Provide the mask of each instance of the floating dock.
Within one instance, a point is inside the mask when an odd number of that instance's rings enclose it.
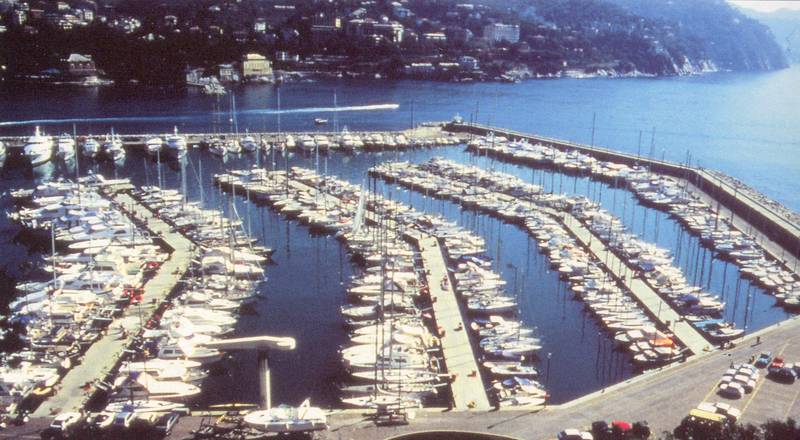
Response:
[[[180,234],[171,230],[170,226],[161,220],[127,194],[119,193],[111,195],[107,194],[124,212],[135,220],[144,224],[153,236],[158,237],[172,249],[170,256],[158,269],[155,275],[144,284],[141,304],[127,307],[122,315],[109,324],[109,331],[94,343],[85,353],[80,364],[71,369],[62,379],[55,394],[43,402],[33,414],[34,417],[44,417],[63,412],[80,410],[94,393],[94,382],[105,380],[118,363],[123,352],[130,345],[130,339],[141,331],[144,324],[158,307],[174,289],[189,266],[192,258],[192,243]],[[125,328],[129,338],[122,338],[120,332],[114,329]]]

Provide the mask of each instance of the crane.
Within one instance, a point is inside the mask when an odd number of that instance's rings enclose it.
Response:
[[[253,350],[258,352],[258,363],[259,379],[261,399],[261,405],[263,409],[271,409],[271,395],[270,372],[268,358],[268,354],[269,350],[290,351],[296,349],[296,342],[294,338],[290,337],[278,337],[263,335],[264,336],[245,337],[206,342],[200,345],[209,348],[215,348],[224,351],[232,351]]]

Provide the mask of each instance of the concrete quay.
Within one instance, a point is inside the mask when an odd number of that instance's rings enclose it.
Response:
[[[62,379],[55,394],[43,402],[33,414],[33,417],[44,417],[67,411],[76,411],[82,409],[94,391],[94,382],[106,379],[119,362],[123,351],[129,346],[132,337],[140,332],[144,324],[173,290],[187,269],[192,259],[192,243],[180,234],[171,230],[170,226],[158,218],[127,194],[117,193],[110,197],[127,215],[144,224],[151,233],[165,242],[172,250],[168,258],[158,269],[155,275],[144,284],[141,304],[127,307],[122,315],[109,324],[109,331],[94,343],[85,353],[80,364],[71,369]],[[124,328],[129,337],[122,338],[121,328]]]

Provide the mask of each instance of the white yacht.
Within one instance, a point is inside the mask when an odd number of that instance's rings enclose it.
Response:
[[[28,138],[24,147],[24,154],[29,159],[32,166],[37,166],[46,163],[52,159],[54,143],[52,138],[43,134],[38,126],[36,126],[34,135]]]
[[[242,148],[238,140],[234,139],[230,140],[225,141],[225,147],[228,152],[232,154],[239,154],[242,152]]]
[[[60,136],[57,142],[57,156],[65,160],[69,160],[75,156],[75,151],[76,143],[72,136],[65,133]]]
[[[187,149],[187,142],[185,137],[178,134],[178,130],[175,126],[173,134],[166,137],[166,141],[167,149],[174,157],[179,158],[183,157],[186,153]]]
[[[146,148],[148,154],[155,156],[161,150],[164,143],[163,139],[159,137],[155,137],[147,140],[145,144]]]
[[[246,424],[262,432],[284,433],[297,432],[305,432],[323,430],[328,429],[325,411],[320,408],[310,406],[310,402],[307,398],[298,408],[282,405],[267,410],[255,411],[250,413],[245,416],[244,420]]]
[[[106,137],[106,140],[103,145],[103,150],[106,158],[115,162],[123,161],[125,157],[126,153],[121,139],[118,134],[113,133],[112,129],[112,133]]]
[[[252,152],[256,151],[258,147],[258,143],[253,136],[248,135],[243,138],[240,143],[243,150],[247,152]]]
[[[92,158],[96,158],[100,151],[101,147],[99,142],[93,138],[89,137],[84,141],[83,146],[82,153],[85,157]]]

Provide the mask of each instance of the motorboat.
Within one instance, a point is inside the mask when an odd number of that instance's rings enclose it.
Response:
[[[149,374],[144,372],[133,372],[123,372],[118,376],[113,385],[113,389],[122,397],[129,396],[133,396],[134,400],[138,396],[156,399],[156,400],[177,401],[183,402],[199,396],[201,389],[195,385],[185,383],[178,381],[157,380]]]
[[[61,135],[58,139],[57,144],[56,153],[58,157],[64,160],[68,160],[72,159],[75,155],[76,143],[73,137],[66,133]]]
[[[121,139],[118,134],[113,133],[113,131],[106,139],[102,147],[105,157],[109,160],[115,162],[120,162],[125,159],[126,153]]]
[[[145,143],[146,150],[149,155],[155,156],[161,151],[164,144],[164,140],[159,137],[154,137],[148,139]]]
[[[38,166],[44,164],[52,159],[54,144],[53,139],[42,132],[38,126],[36,126],[34,135],[27,138],[25,145],[23,149],[24,154],[32,166]]]
[[[178,134],[178,130],[175,126],[173,134],[166,136],[166,145],[167,149],[166,151],[174,157],[178,159],[182,158],[186,154],[187,150],[187,142],[185,137]]]
[[[307,398],[299,407],[293,407],[286,405],[282,405],[266,410],[255,411],[245,415],[244,422],[248,425],[262,432],[277,433],[287,433],[308,432],[328,429],[327,420],[325,412],[320,408],[310,406],[310,402]]]
[[[87,137],[89,138],[85,139],[82,148],[82,153],[85,157],[93,159],[97,157],[101,150],[101,146],[99,142],[95,139],[91,137]]]
[[[226,147],[226,144],[219,139],[215,139],[211,141],[211,142],[208,148],[209,152],[214,155],[222,157],[226,155],[228,151]]]
[[[247,152],[255,152],[258,148],[258,143],[253,136],[248,135],[241,140],[240,144],[243,150]]]

